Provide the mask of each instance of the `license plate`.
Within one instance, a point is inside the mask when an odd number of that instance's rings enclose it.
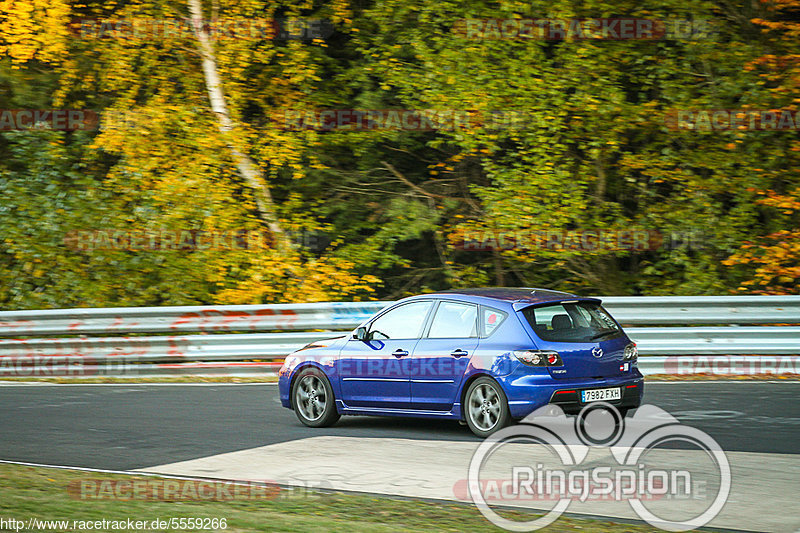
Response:
[[[621,388],[608,388],[606,389],[597,389],[581,391],[581,399],[583,403],[598,401],[620,400],[621,396]]]

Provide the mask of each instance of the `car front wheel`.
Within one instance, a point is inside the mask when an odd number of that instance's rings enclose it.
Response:
[[[305,425],[311,427],[324,427],[332,425],[340,418],[336,408],[332,388],[326,376],[319,369],[311,368],[302,371],[295,381],[292,390],[293,406],[297,417]]]
[[[511,420],[506,396],[499,384],[491,378],[482,377],[475,380],[469,387],[465,396],[465,416],[467,424],[475,435],[484,438],[509,424]]]

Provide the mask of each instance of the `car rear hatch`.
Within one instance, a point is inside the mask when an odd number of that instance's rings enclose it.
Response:
[[[522,322],[528,326],[529,332],[539,350],[558,352],[562,364],[558,366],[548,366],[548,370],[552,377],[557,379],[618,377],[630,371],[630,364],[625,361],[625,348],[631,342],[616,321],[601,307],[599,299],[573,299],[526,306],[518,309]]]

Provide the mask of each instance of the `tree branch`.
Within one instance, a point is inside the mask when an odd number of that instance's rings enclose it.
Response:
[[[432,198],[455,200],[458,199],[450,197],[429,192],[410,181],[392,165],[384,160],[380,162],[398,179],[415,191],[427,197]]]

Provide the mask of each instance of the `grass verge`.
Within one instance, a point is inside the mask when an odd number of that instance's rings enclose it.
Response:
[[[226,518],[226,533],[241,532],[325,531],[345,533],[403,531],[407,532],[448,531],[498,531],[473,506],[363,495],[284,490],[270,499],[254,501],[205,501],[179,502],[128,500],[84,500],[68,493],[67,487],[88,479],[131,480],[154,479],[149,477],[101,474],[0,463],[0,486],[2,518],[25,521],[29,519],[83,521],[141,520],[151,524],[153,520],[176,518]],[[541,531],[558,532],[573,532],[577,530],[608,533],[661,531],[645,525],[612,523],[608,521],[571,518],[562,518]],[[508,511],[504,516],[518,520],[530,520],[537,516],[532,513]],[[71,527],[47,531],[85,531]],[[114,530],[93,528],[92,531],[110,531]]]

